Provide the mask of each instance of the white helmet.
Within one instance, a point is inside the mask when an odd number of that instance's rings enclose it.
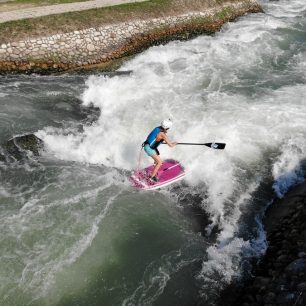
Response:
[[[161,127],[165,129],[169,129],[171,128],[173,123],[172,123],[171,119],[166,119],[162,121],[161,126]]]

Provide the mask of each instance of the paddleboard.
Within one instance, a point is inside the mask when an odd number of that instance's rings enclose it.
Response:
[[[133,172],[129,179],[133,188],[147,190],[153,190],[167,186],[182,179],[185,175],[184,169],[180,163],[175,160],[169,159],[164,161],[158,172],[157,177],[159,181],[157,182],[152,181],[150,178],[155,166],[152,165],[141,170]]]

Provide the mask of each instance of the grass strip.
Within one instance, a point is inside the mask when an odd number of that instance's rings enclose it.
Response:
[[[0,23],[0,44],[45,36],[75,31],[93,27],[99,27],[104,25],[128,21],[135,19],[140,19],[159,18],[165,16],[174,15],[193,11],[197,11],[218,6],[226,2],[238,2],[234,0],[171,0],[152,0],[147,2],[132,3],[83,11],[66,13],[55,15],[51,15],[37,18],[20,20],[3,23]]]

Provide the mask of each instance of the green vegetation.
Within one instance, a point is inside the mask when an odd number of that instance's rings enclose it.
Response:
[[[95,9],[85,11],[66,13],[57,15],[53,15],[37,18],[0,23],[0,44],[15,41],[38,37],[47,36],[54,34],[74,31],[92,27],[97,27],[118,22],[122,22],[133,19],[145,19],[173,15],[183,13],[190,11],[198,11],[207,8],[215,7],[225,2],[237,2],[234,0],[171,0],[152,0],[145,2],[133,3]],[[16,0],[19,1],[42,1],[40,0]],[[50,1],[71,1],[69,0],[47,0]]]

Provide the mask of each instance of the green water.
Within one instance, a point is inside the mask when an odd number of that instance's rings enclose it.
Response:
[[[250,259],[263,253],[266,246],[260,220],[262,211],[274,196],[283,196],[290,186],[303,181],[306,151],[305,139],[306,43],[306,7],[302,0],[287,1],[263,2],[266,13],[246,16],[224,26],[221,32],[213,36],[202,36],[187,42],[172,42],[164,46],[154,47],[130,60],[121,69],[133,73],[108,76],[96,75],[26,76],[0,76],[0,143],[15,136],[33,132],[44,140],[45,148],[39,157],[31,156],[22,162],[0,163],[0,306],[140,305],[170,306],[175,305],[218,305],[221,290],[246,272]],[[172,139],[184,142],[226,142],[226,150],[177,146],[173,149],[161,148],[162,156],[178,159],[187,170],[184,180],[168,188],[152,192],[140,192],[131,188],[128,179],[132,169],[136,169],[140,145],[149,131],[166,116],[173,116],[174,126],[169,133]],[[143,155],[142,166],[149,164],[151,160]]]

